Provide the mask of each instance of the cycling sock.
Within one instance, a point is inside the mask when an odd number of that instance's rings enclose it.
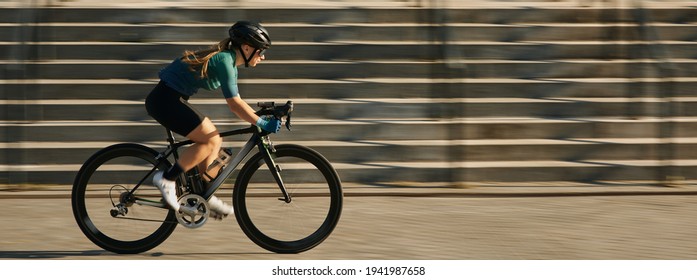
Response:
[[[164,171],[163,177],[168,180],[173,181],[175,181],[178,176],[183,173],[183,170],[179,163],[177,162],[165,172]]]

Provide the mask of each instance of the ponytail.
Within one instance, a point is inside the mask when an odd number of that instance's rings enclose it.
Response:
[[[214,45],[207,49],[195,51],[186,50],[184,51],[182,60],[189,65],[189,70],[193,72],[200,70],[200,77],[198,77],[202,79],[208,77],[207,73],[208,63],[210,59],[215,55],[222,51],[227,50],[230,46],[230,40],[231,39],[227,38]]]

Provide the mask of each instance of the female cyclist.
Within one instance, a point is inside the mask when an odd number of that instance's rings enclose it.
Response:
[[[160,190],[166,203],[175,211],[179,211],[179,205],[176,194],[176,177],[197,166],[201,172],[207,172],[208,178],[216,177],[218,170],[207,170],[208,166],[215,160],[222,145],[222,140],[216,128],[210,119],[191,106],[187,100],[201,88],[208,90],[221,89],[230,110],[241,119],[272,133],[279,132],[281,124],[279,120],[258,117],[250,106],[240,98],[237,83],[237,66],[254,67],[265,59],[264,53],[272,45],[267,31],[259,24],[240,20],[229,29],[229,37],[208,49],[197,51],[185,51],[182,57],[176,59],[159,73],[160,81],[147,97],[145,103],[148,114],[165,127],[191,140],[195,143],[184,150],[179,159],[171,168],[154,174],[153,182]],[[209,200],[210,210],[220,218],[233,213],[233,207],[213,195]]]

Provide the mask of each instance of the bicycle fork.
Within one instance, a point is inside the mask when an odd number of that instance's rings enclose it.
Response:
[[[283,198],[278,198],[278,199],[287,203],[291,203],[292,199],[289,194],[282,179],[280,174],[282,170],[280,166],[276,165],[273,158],[271,154],[276,152],[272,142],[266,137],[262,137],[259,146],[260,150],[263,151],[263,157],[266,164],[268,168],[277,183],[280,190],[283,195]]]

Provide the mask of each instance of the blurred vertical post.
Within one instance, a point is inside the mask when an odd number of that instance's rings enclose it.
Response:
[[[465,78],[465,67],[462,61],[463,55],[460,48],[451,33],[451,12],[448,0],[431,0],[426,10],[425,21],[431,28],[430,36],[431,44],[431,51],[434,61],[431,65],[430,77],[432,85],[430,92],[430,98],[439,98],[458,99],[466,97],[464,78]],[[465,102],[455,102],[461,106],[451,106],[454,104],[442,104],[433,107],[440,109],[432,113],[432,117],[438,118],[447,122],[449,145],[444,156],[445,160],[449,163],[447,182],[452,186],[458,186],[467,181],[467,177],[461,165],[465,160],[466,155],[463,146],[459,143],[464,139],[466,131],[464,123],[466,113]]]
[[[8,56],[14,61],[6,64],[3,75],[6,82],[3,85],[3,95],[6,100],[17,100],[19,105],[28,103],[27,94],[27,85],[26,80],[29,76],[26,61],[30,59],[37,46],[30,43],[36,27],[31,24],[36,17],[37,12],[36,9],[38,4],[34,1],[23,2],[16,15],[13,36],[10,43],[13,45]],[[5,110],[5,120],[10,120],[5,128],[5,133],[6,137],[5,142],[14,147],[13,149],[5,149],[6,157],[7,174],[6,183],[12,187],[23,184],[27,181],[27,174],[21,167],[25,155],[20,147],[25,140],[25,132],[22,123],[26,122],[28,112],[25,106],[6,106],[12,110]],[[12,150],[20,151],[14,154]],[[13,123],[18,125],[12,126]]]
[[[659,139],[658,144],[657,158],[659,166],[657,172],[657,180],[665,186],[675,185],[684,179],[679,169],[675,164],[676,154],[674,142],[675,132],[674,118],[682,115],[678,108],[679,104],[673,100],[675,96],[673,78],[676,77],[676,68],[671,59],[672,56],[665,46],[661,45],[661,40],[655,27],[651,24],[652,20],[648,11],[644,8],[643,0],[635,0],[633,9],[634,13],[634,19],[638,23],[640,39],[646,42],[646,51],[648,58],[657,61],[651,65],[655,65],[656,80],[658,85],[656,88],[658,103],[658,107],[656,113],[659,120],[657,127],[657,134]]]

